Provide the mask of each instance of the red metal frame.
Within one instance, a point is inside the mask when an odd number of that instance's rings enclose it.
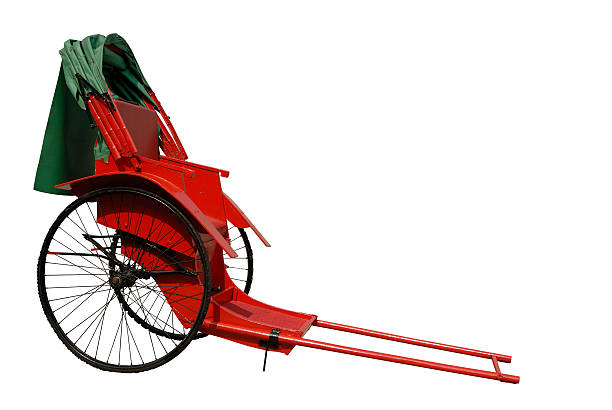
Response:
[[[273,331],[279,332],[277,337],[278,345],[270,349],[288,354],[296,345],[461,374],[518,384],[520,377],[500,372],[499,362],[511,363],[511,356],[417,339],[319,320],[316,315],[293,312],[267,305],[250,297],[236,287],[226,271],[223,261],[223,252],[234,258],[238,254],[229,244],[227,221],[240,228],[251,228],[266,246],[270,246],[265,238],[233,200],[222,191],[220,177],[229,177],[228,171],[184,161],[187,155],[169,118],[152,90],[147,90],[154,104],[146,103],[147,107],[158,112],[157,122],[161,130],[159,145],[166,155],[157,160],[140,156],[132,138],[110,93],[105,97],[89,94],[86,104],[112,155],[106,160],[96,160],[96,175],[58,185],[58,188],[70,190],[79,196],[99,187],[118,185],[138,186],[161,193],[179,203],[198,225],[202,235],[211,239],[206,246],[212,273],[212,285],[217,291],[213,296],[202,328],[204,332],[260,349],[269,349]],[[312,325],[319,327],[488,359],[493,363],[494,371],[480,370],[360,349],[307,339],[303,337]],[[98,203],[99,222],[112,227],[104,218],[104,204]],[[168,302],[177,310],[181,309],[167,295]],[[180,229],[169,223],[162,230]],[[126,242],[125,248],[130,248],[130,243]],[[122,253],[127,251],[122,244]]]
[[[173,125],[170,120],[170,117],[167,115],[160,102],[157,98],[154,92],[150,88],[147,91],[149,95],[156,105],[159,113],[167,126],[167,128],[162,125],[162,129],[164,130],[164,134],[167,138],[172,140],[173,144],[173,148],[176,154],[174,155],[169,155],[172,157],[181,160],[185,160],[188,158],[186,153],[176,132]]]

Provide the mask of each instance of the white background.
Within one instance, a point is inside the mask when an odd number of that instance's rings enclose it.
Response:
[[[572,1],[456,2],[320,1],[173,2],[76,2],[4,3],[2,14],[1,118],[2,122],[2,274],[1,311],[2,395],[5,408],[163,408],[402,408],[609,408],[610,350],[611,143],[612,75],[610,10],[604,2]],[[263,352],[212,337],[194,342],[171,363],[149,373],[124,375],[102,372],[80,362],[61,344],[45,320],[36,292],[35,264],[42,240],[50,224],[71,199],[37,193],[31,189],[60,61],[58,51],[66,39],[120,32],[131,45],[148,80],[171,115],[191,160],[232,171],[224,187],[268,237],[274,247],[255,246],[255,280],[251,296],[277,306],[318,314],[319,318],[513,355],[513,364],[502,364],[502,371],[523,377],[516,385],[301,348],[287,357],[272,353],[266,374],[261,372]],[[308,337],[492,370],[488,360],[465,358],[313,328]]]

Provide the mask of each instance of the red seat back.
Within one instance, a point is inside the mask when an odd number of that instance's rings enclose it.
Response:
[[[156,112],[147,108],[115,99],[117,108],[122,117],[129,132],[136,146],[138,155],[157,160],[159,160],[159,136]]]

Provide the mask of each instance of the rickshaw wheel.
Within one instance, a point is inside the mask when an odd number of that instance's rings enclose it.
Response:
[[[38,292],[44,312],[55,333],[71,352],[86,363],[103,370],[119,372],[138,372],[153,369],[171,360],[183,351],[200,330],[209,305],[211,276],[208,258],[203,241],[193,225],[180,209],[162,197],[141,189],[124,187],[98,189],[75,200],[61,213],[51,227],[43,243],[38,263]],[[163,337],[140,323],[134,316],[151,327],[174,334],[174,338]],[[121,253],[109,253],[113,246],[121,248]]]

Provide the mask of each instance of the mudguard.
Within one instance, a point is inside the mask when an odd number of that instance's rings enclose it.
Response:
[[[204,214],[188,195],[183,190],[173,183],[156,175],[146,172],[133,173],[115,172],[110,172],[86,177],[57,185],[55,188],[71,191],[74,195],[81,196],[95,189],[110,186],[131,186],[149,189],[154,187],[170,196],[178,202],[213,238],[220,247],[232,258],[239,256],[216,227],[210,218]]]
[[[230,197],[225,193],[223,193],[225,212],[228,220],[235,226],[239,228],[251,228],[253,231],[266,247],[272,246],[269,243],[244,213]]]

